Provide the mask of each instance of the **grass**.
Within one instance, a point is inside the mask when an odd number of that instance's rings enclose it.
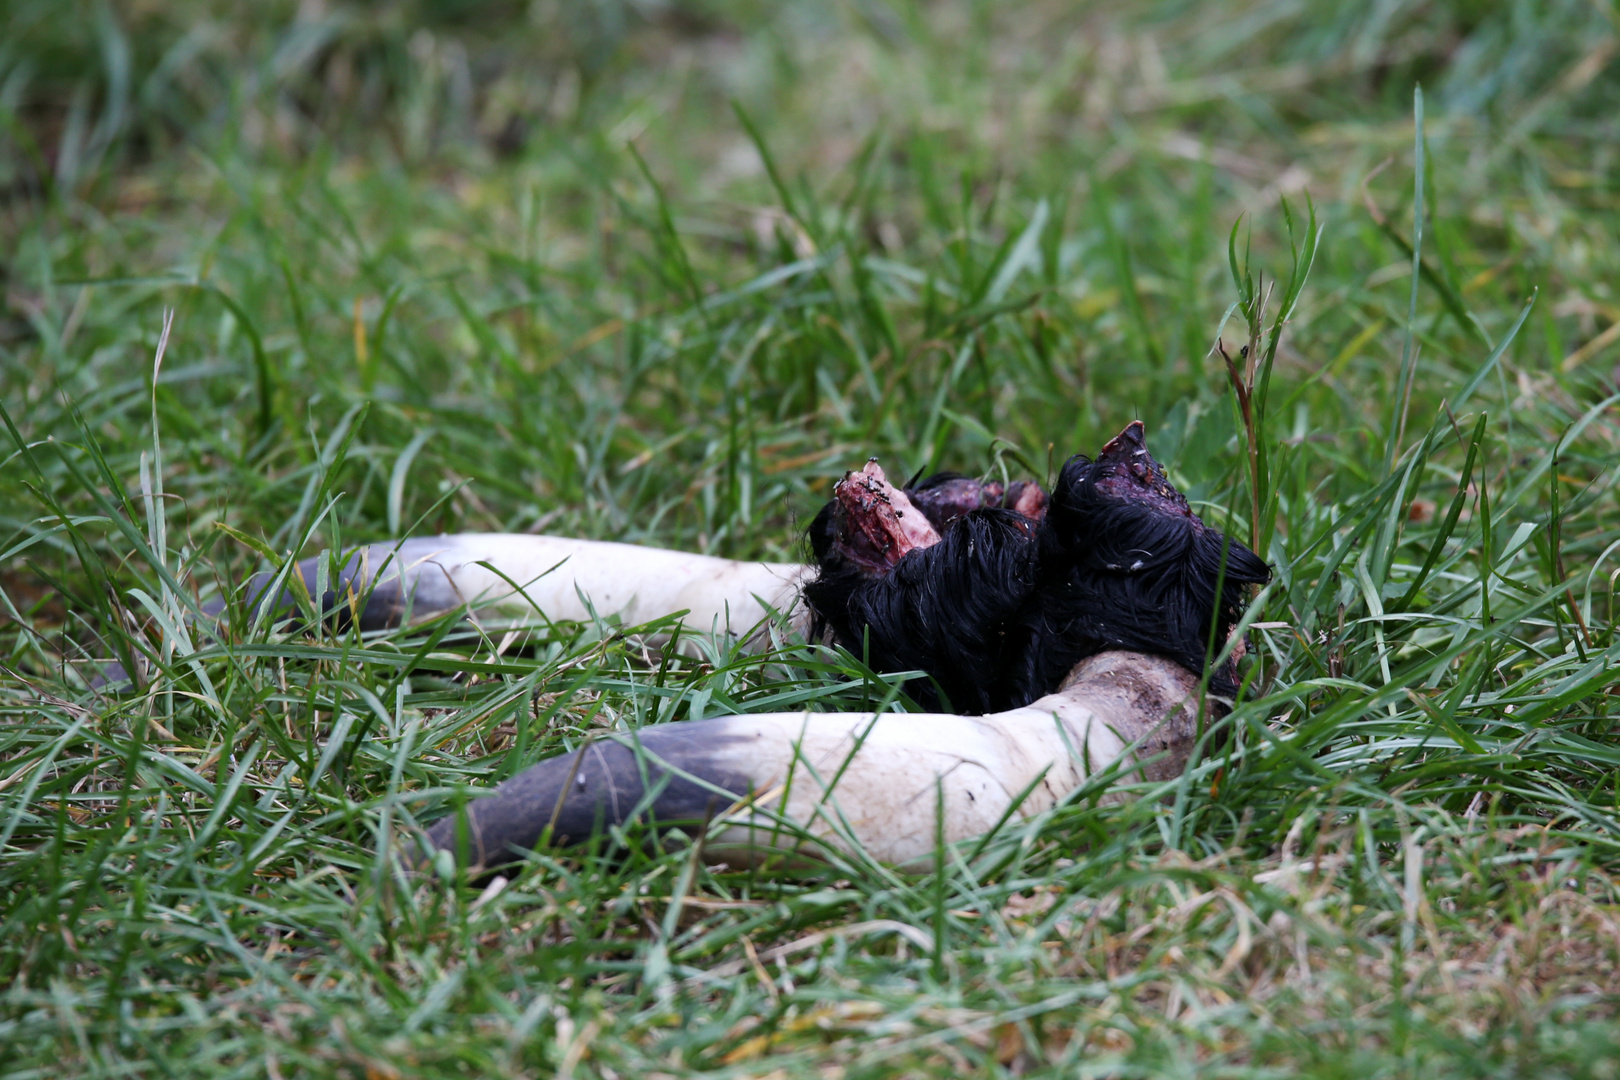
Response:
[[[1570,2],[1190,5],[790,4],[73,4],[11,0],[0,58],[0,403],[0,1072],[8,1076],[1615,1076],[1620,952],[1620,754],[1613,737],[1616,427],[1616,27],[1606,7]],[[876,452],[888,467],[1045,472],[1142,416],[1155,451],[1208,518],[1257,543],[1278,574],[1254,609],[1253,676],[1228,731],[1177,783],[1109,803],[1081,797],[917,878],[861,862],[769,878],[696,866],[687,852],[542,854],[501,885],[403,876],[386,853],[402,825],[604,728],[775,707],[860,708],[891,693],[850,659],[787,641],[776,656],[649,654],[608,625],[538,629],[520,654],[442,624],[378,637],[286,637],[237,609],[228,645],[197,637],[186,617],[264,564],[413,530],[539,529],[742,556],[797,557],[797,532],[842,470]],[[140,691],[109,695],[87,680],[111,656],[142,671]]]

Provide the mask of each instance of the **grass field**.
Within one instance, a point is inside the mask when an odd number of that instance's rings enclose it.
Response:
[[[0,1076],[346,1077],[1614,1077],[1620,1074],[1620,751],[1615,728],[1620,227],[1620,14],[1588,0],[1068,4],[906,0],[563,3],[3,0],[0,70]],[[890,691],[852,658],[790,641],[773,657],[651,655],[606,625],[537,630],[521,655],[443,623],[379,637],[287,636],[236,610],[229,647],[194,632],[191,613],[258,567],[409,531],[540,530],[742,556],[799,557],[799,531],[842,471],[877,453],[894,476],[927,467],[1043,475],[1135,418],[1200,512],[1264,553],[1277,575],[1254,611],[1252,680],[1228,728],[1179,782],[1102,803],[1091,792],[913,877],[860,861],[775,877],[697,867],[688,854],[540,854],[502,886],[404,874],[387,854],[406,824],[596,731],[801,702],[855,710]],[[109,657],[138,671],[140,690],[108,694],[88,681]],[[1218,335],[1254,389],[1247,423],[1215,343]]]

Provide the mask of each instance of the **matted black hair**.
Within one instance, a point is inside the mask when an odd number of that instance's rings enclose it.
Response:
[[[1114,648],[1168,657],[1202,675],[1212,640],[1218,653],[1240,617],[1251,586],[1269,581],[1270,569],[1252,550],[1203,524],[1146,449],[1141,422],[1133,422],[1093,460],[1079,454],[1065,462],[1048,504],[1020,484],[1017,495],[943,474],[877,500],[878,513],[900,519],[914,508],[937,529],[937,538],[920,546],[897,545],[882,552],[853,543],[873,505],[836,497],[819,512],[808,533],[819,571],[803,591],[819,635],[827,635],[880,671],[920,670],[930,676],[907,687],[924,708],[983,713],[1016,708],[1054,691],[1079,660]],[[1230,698],[1237,690],[1236,666],[1230,660],[1208,676],[1213,694]]]

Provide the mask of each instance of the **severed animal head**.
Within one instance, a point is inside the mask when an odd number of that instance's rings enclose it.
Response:
[[[978,713],[1014,708],[1054,691],[1079,660],[1113,648],[1169,657],[1201,674],[1212,642],[1218,653],[1241,614],[1250,586],[1269,580],[1269,569],[1256,554],[1203,523],[1146,448],[1143,425],[1137,420],[1109,442],[1094,460],[1079,454],[1065,462],[1050,497],[1033,481],[1003,486],[944,473],[895,489],[874,462],[844,478],[809,530],[818,573],[804,590],[818,630],[881,671],[922,670],[930,680],[911,684],[912,696],[926,707]],[[1236,693],[1236,669],[1231,661],[1209,675],[1212,691],[1220,697]]]

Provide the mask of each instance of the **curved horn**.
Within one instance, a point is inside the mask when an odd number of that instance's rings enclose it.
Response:
[[[774,850],[814,856],[820,843],[845,852],[858,848],[877,861],[919,868],[932,859],[941,820],[946,843],[983,835],[1009,815],[1038,815],[1133,748],[1146,779],[1163,779],[1181,773],[1194,737],[1198,679],[1171,660],[1109,651],[1082,661],[1059,691],[1014,710],[982,716],[944,714],[786,713],[726,716],[647,727],[628,736],[607,737],[570,754],[542,761],[432,826],[425,836],[431,852],[446,851],[476,871],[515,861],[549,834],[553,843],[579,842],[608,826],[623,826],[639,820],[658,827],[726,818],[702,847],[710,862],[752,863]]]
[[[385,629],[465,608],[484,625],[532,623],[537,616],[558,621],[589,620],[593,615],[618,615],[630,625],[684,612],[683,623],[694,630],[743,634],[762,623],[771,613],[794,610],[806,568],[796,564],[739,561],[622,543],[522,534],[464,533],[377,543],[351,551],[340,561],[336,582],[321,598],[321,611],[345,618],[350,598],[365,600],[358,613],[361,630]],[[302,560],[296,567],[311,595],[315,589],[319,557]],[[253,606],[262,603],[273,579],[267,574],[255,578],[250,591]],[[297,601],[286,588],[274,600],[273,611],[293,610]]]

